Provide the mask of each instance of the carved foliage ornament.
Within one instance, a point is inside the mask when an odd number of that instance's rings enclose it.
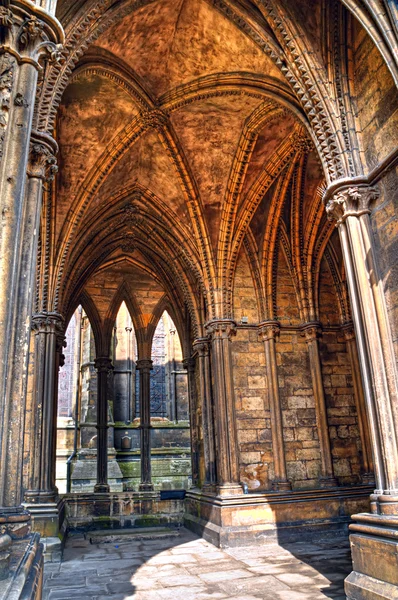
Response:
[[[151,110],[141,112],[140,115],[143,123],[145,127],[155,129],[159,131],[163,130],[167,126],[168,122],[168,114],[160,109],[155,108]]]
[[[8,53],[6,53],[0,56],[0,160],[2,157],[4,148],[4,141],[8,124],[12,90],[14,81],[16,59]]]
[[[28,174],[32,177],[50,181],[53,180],[58,170],[56,163],[56,159],[49,148],[46,145],[38,143],[31,144],[28,168]]]
[[[309,323],[305,325],[302,329],[301,335],[305,338],[308,343],[318,339],[322,334],[322,329],[319,323],[313,322],[315,323]]]
[[[7,8],[3,6],[0,6],[0,27],[1,27],[9,29],[13,26],[14,19],[13,21],[13,15],[10,9]]]
[[[280,324],[276,321],[270,321],[268,322],[264,322],[259,325],[259,337],[261,341],[266,341],[274,339],[279,335],[280,331]]]
[[[332,197],[326,204],[326,212],[329,220],[335,220],[339,226],[347,217],[352,216],[358,217],[364,214],[370,214],[370,203],[379,197],[379,189],[366,185],[364,186],[358,186],[348,187],[335,193]]]
[[[228,339],[236,334],[236,322],[226,319],[221,319],[219,320],[214,320],[209,322],[205,325],[205,329],[211,339]]]

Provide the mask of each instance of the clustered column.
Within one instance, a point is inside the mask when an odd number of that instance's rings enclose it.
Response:
[[[153,366],[153,362],[149,359],[142,359],[137,361],[136,366],[140,373],[139,380],[139,395],[140,417],[140,438],[141,460],[141,482],[139,487],[140,491],[153,491],[153,486],[151,478],[151,442],[150,397],[150,372]]]
[[[319,481],[321,487],[333,487],[338,485],[333,472],[333,467],[329,434],[326,403],[322,376],[321,363],[319,351],[319,343],[318,339],[322,332],[321,328],[319,323],[307,323],[302,329],[302,333],[306,340],[308,347],[312,384],[315,402],[317,426],[319,440],[321,459],[321,474]]]
[[[1,286],[0,309],[0,410],[2,417],[0,425],[1,468],[0,475],[0,512],[21,514],[21,520],[26,519],[20,508],[22,497],[23,444],[27,361],[30,338],[30,327],[26,326],[31,315],[34,268],[37,251],[38,219],[41,205],[42,165],[46,166],[55,146],[50,142],[34,139],[31,133],[38,74],[41,69],[39,62],[44,58],[57,59],[60,53],[57,43],[63,41],[63,32],[57,21],[43,10],[39,9],[32,3],[24,2],[2,6],[1,15],[0,79],[1,102],[0,111],[0,209],[2,216],[2,234],[0,240],[0,276]],[[30,143],[30,160],[28,165]],[[17,523],[18,517],[12,520]]]
[[[283,427],[282,414],[279,391],[279,386],[277,368],[275,338],[279,333],[280,327],[278,321],[265,321],[259,325],[259,331],[260,337],[264,343],[266,362],[267,381],[270,404],[272,441],[273,449],[275,476],[273,487],[276,490],[291,490],[291,484],[287,478],[283,436]]]
[[[97,370],[97,427],[97,482],[94,488],[94,492],[109,492],[110,488],[108,482],[108,379],[110,371],[113,367],[109,357],[99,357],[95,359],[95,367]]]
[[[374,243],[369,214],[371,202],[377,199],[379,193],[377,189],[365,183],[359,183],[351,186],[346,184],[328,190],[324,199],[328,216],[337,222],[345,263],[349,288],[363,383],[371,436],[377,489],[374,498],[373,510],[388,514],[398,515],[398,375],[382,280],[380,276],[375,254]]]
[[[231,337],[236,333],[236,325],[234,321],[223,319],[210,321],[205,327],[210,339],[214,384],[214,416],[217,428],[217,452],[216,456],[217,472],[217,491],[219,495],[233,495],[242,493],[242,488],[239,482],[239,469],[235,403],[232,370]]]
[[[211,382],[209,338],[199,338],[193,343],[193,348],[198,357],[199,383],[199,401],[201,404],[202,420],[205,473],[202,489],[208,492],[214,492],[216,485],[216,460],[214,421],[214,417]]]

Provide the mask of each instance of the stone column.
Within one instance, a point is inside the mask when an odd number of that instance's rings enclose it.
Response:
[[[344,185],[325,196],[326,210],[330,218],[336,219],[341,241],[347,274],[364,390],[372,441],[378,501],[382,504],[385,500],[391,510],[392,503],[397,504],[393,514],[398,514],[398,385],[397,368],[383,287],[375,255],[374,242],[369,216],[371,202],[378,197],[378,190],[365,184],[359,184],[351,186]],[[378,509],[383,510],[380,504]]]
[[[321,474],[319,481],[321,487],[333,487],[338,485],[333,472],[333,467],[331,453],[326,404],[325,398],[320,359],[318,338],[321,333],[321,328],[319,323],[312,322],[303,326],[302,330],[302,334],[305,338],[308,346],[312,384],[315,402],[316,412],[317,428],[319,440],[321,459]]]
[[[108,480],[108,379],[109,373],[112,368],[110,357],[99,357],[95,359],[95,367],[97,370],[97,452],[97,482],[94,488],[94,492],[105,493],[110,491]]]
[[[194,487],[198,486],[199,480],[199,443],[197,415],[197,400],[196,395],[195,372],[196,360],[192,357],[183,360],[183,367],[187,370],[188,380],[189,413],[190,417],[190,429],[191,451],[192,477],[192,483]]]
[[[217,430],[216,462],[217,466],[217,491],[219,495],[231,495],[242,494],[242,488],[239,482],[239,455],[237,438],[235,402],[232,369],[231,336],[236,333],[236,322],[226,319],[219,319],[206,323],[206,329],[211,341],[211,361],[212,367],[215,422]]]
[[[265,321],[259,325],[259,335],[264,344],[266,363],[267,380],[271,417],[271,428],[274,462],[275,478],[273,482],[273,489],[281,491],[292,489],[291,484],[287,478],[283,434],[283,426],[281,405],[280,401],[275,339],[279,334],[280,327],[278,321]]]
[[[153,491],[153,486],[151,478],[151,437],[150,392],[150,372],[153,366],[152,360],[148,359],[141,359],[136,362],[136,368],[140,371],[139,384],[140,422],[140,439],[141,461],[141,482],[139,487],[140,491]]]
[[[63,40],[63,32],[58,22],[44,11],[27,2],[18,2],[7,7],[2,6],[0,12],[0,189],[0,209],[2,216],[0,242],[0,338],[3,342],[0,348],[0,412],[2,416],[0,427],[0,505],[8,515],[13,510],[21,515],[24,511],[18,507],[22,502],[23,433],[27,372],[27,358],[30,334],[29,320],[31,312],[33,281],[37,239],[36,218],[40,211],[39,181],[30,181],[28,186],[26,175],[38,73],[41,68],[39,61],[46,56],[56,59],[58,51],[57,43]]]
[[[372,445],[376,484],[376,491],[371,497],[371,512],[352,516],[354,522],[350,527],[353,570],[345,582],[345,593],[350,600],[367,598],[368,600],[398,597],[398,556],[396,546],[398,531],[398,385],[397,368],[382,279],[380,275],[369,214],[371,202],[378,198],[378,190],[357,179],[353,182],[345,181],[332,185],[325,193],[324,200],[328,216],[337,221],[349,287],[351,305]]]
[[[35,337],[34,395],[32,409],[34,414],[33,423],[33,429],[30,433],[31,446],[30,451],[32,458],[29,476],[29,488],[25,493],[25,505],[31,513],[33,518],[33,528],[44,536],[54,537],[58,533],[57,510],[56,498],[58,492],[55,486],[55,462],[57,397],[56,388],[58,365],[57,351],[60,337],[63,337],[64,322],[62,317],[59,313],[43,312],[32,316],[32,327]]]
[[[350,361],[353,381],[354,395],[356,406],[357,416],[361,442],[362,454],[362,473],[361,478],[364,484],[374,485],[375,479],[373,469],[373,462],[371,448],[370,436],[363,389],[361,377],[361,372],[359,359],[355,336],[354,327],[352,323],[346,323],[343,327],[343,331],[345,338]]]
[[[214,419],[211,383],[210,362],[210,350],[209,345],[210,343],[208,338],[199,338],[194,341],[193,348],[198,357],[198,362],[199,376],[198,380],[199,384],[199,402],[201,403],[202,411],[203,443],[204,447],[205,479],[203,485],[203,490],[210,492],[215,491],[216,481],[216,463]]]

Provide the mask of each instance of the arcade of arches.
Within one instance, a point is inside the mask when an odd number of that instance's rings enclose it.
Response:
[[[398,598],[398,389],[397,136],[398,114],[398,10],[393,0],[0,0],[0,385],[0,598],[41,598],[44,539],[47,560],[59,558],[62,537],[77,529],[181,524],[223,547],[310,536],[314,529],[350,531],[354,568],[344,584],[349,600]]]

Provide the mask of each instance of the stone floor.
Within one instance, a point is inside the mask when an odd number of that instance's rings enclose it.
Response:
[[[279,545],[274,542],[259,546],[220,550],[182,528],[179,538],[141,541],[135,540],[92,544],[81,535],[70,537],[65,548],[63,562],[59,565],[46,563],[45,569],[44,600],[69,600],[73,599],[92,600],[180,600],[233,599],[238,600],[315,600],[327,598],[338,600],[344,599],[343,582],[351,567],[348,542],[345,538],[322,537],[315,542],[302,542]]]

